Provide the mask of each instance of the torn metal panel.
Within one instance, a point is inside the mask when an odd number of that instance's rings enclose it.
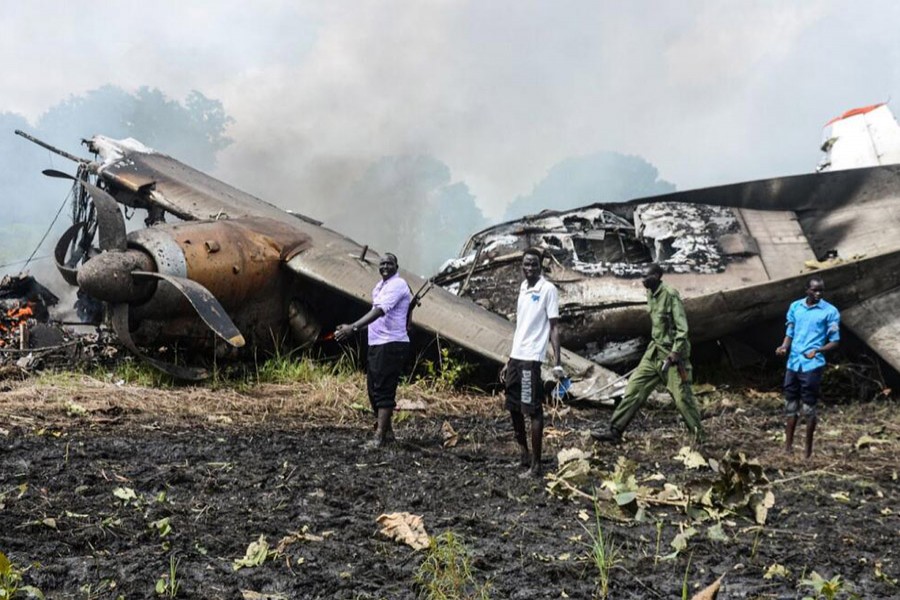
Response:
[[[900,287],[868,299],[842,312],[842,323],[851,329],[856,335],[862,339],[888,363],[896,370],[900,372],[900,313],[897,309],[900,304]]]

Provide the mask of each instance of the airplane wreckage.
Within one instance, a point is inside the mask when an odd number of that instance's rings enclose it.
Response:
[[[817,173],[734,184],[563,211],[549,211],[491,227],[472,236],[459,256],[429,280],[400,270],[417,294],[412,323],[419,336],[439,336],[489,361],[501,364],[510,348],[522,250],[537,245],[549,256],[545,275],[559,287],[564,364],[571,377],[570,397],[599,401],[621,392],[623,378],[598,365],[619,365],[639,355],[650,326],[639,276],[643,264],[661,262],[669,282],[682,292],[694,341],[713,340],[783,315],[789,303],[802,294],[812,264],[826,280],[829,299],[842,310],[842,322],[894,368],[900,369],[900,222],[900,165],[865,167],[888,155],[887,142],[900,157],[900,130],[885,106],[877,105],[844,113],[822,148],[829,154]],[[371,288],[378,281],[377,254],[310,218],[281,209],[129,139],[115,140],[100,135],[85,141],[96,160],[76,157],[17,131],[27,138],[78,163],[76,177],[52,170],[44,173],[74,180],[73,224],[58,241],[54,255],[62,277],[84,296],[105,302],[112,330],[131,352],[178,379],[201,379],[208,374],[201,368],[165,362],[139,349],[175,342],[208,348],[213,340],[217,356],[236,354],[242,346],[269,348],[282,341],[304,346],[328,339],[335,326],[368,307]],[[146,228],[127,233],[121,208],[147,210]],[[876,152],[863,160],[850,141]],[[882,120],[878,128],[856,117]],[[165,223],[168,214],[180,222]]]
[[[306,216],[290,213],[131,140],[115,140],[98,135],[85,142],[96,160],[77,157],[17,131],[19,135],[78,163],[76,176],[48,169],[46,175],[73,180],[73,224],[58,240],[54,253],[58,270],[66,282],[79,289],[80,308],[91,307],[84,297],[105,303],[111,328],[124,346],[154,367],[179,379],[198,380],[209,375],[204,368],[165,361],[142,351],[139,346],[156,347],[175,342],[199,349],[213,347],[218,357],[238,354],[241,347],[270,349],[284,341],[299,347],[330,339],[336,325],[369,308],[372,288],[379,279],[377,254]],[[403,269],[401,275],[417,293],[412,325],[420,336],[438,336],[498,365],[505,361],[514,333],[514,324]],[[619,379],[615,374],[565,349],[562,358],[570,378],[569,396],[585,400],[598,400]],[[145,209],[147,227],[126,233],[123,209]],[[179,222],[166,223],[167,214]]]
[[[666,271],[665,280],[679,290],[685,302],[692,341],[717,340],[762,322],[782,318],[790,302],[802,296],[812,268],[825,279],[828,299],[842,311],[842,323],[896,370],[900,371],[900,214],[900,164],[878,164],[900,159],[900,129],[885,105],[877,105],[849,111],[828,125],[833,131],[822,147],[828,154],[817,173],[762,180],[673,193],[621,203],[596,204],[572,210],[549,211],[490,227],[471,236],[458,258],[445,264],[434,283],[509,318],[514,316],[522,250],[540,246],[550,258],[545,276],[560,288],[561,343],[602,365],[621,365],[639,357],[651,327],[639,275],[643,265],[658,261]]]

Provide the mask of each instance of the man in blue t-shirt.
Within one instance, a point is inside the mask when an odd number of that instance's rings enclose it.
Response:
[[[785,434],[786,438],[785,448],[788,453],[792,452],[794,433],[801,409],[807,420],[806,431],[805,458],[810,458],[812,451],[813,437],[816,425],[816,405],[819,395],[822,377],[826,362],[824,354],[833,350],[838,346],[839,338],[840,314],[836,308],[822,298],[825,288],[824,281],[820,276],[809,279],[805,298],[792,302],[787,313],[785,338],[776,351],[777,356],[788,356],[787,368],[783,386],[787,418]]]

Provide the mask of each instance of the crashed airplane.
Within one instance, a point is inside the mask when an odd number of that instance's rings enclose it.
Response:
[[[549,257],[547,277],[560,288],[561,342],[602,365],[623,365],[639,357],[650,328],[645,295],[639,276],[642,265],[658,261],[666,271],[666,281],[682,292],[694,341],[716,340],[767,320],[782,318],[789,303],[801,296],[812,268],[826,280],[829,301],[842,309],[842,322],[896,370],[900,371],[900,256],[900,165],[883,163],[900,161],[900,129],[885,105],[875,105],[848,112],[829,123],[820,172],[673,193],[620,203],[596,204],[572,210],[549,211],[493,226],[471,236],[458,258],[448,262],[434,279],[439,286],[511,319],[514,314],[521,252],[531,246],[543,248]]]
[[[209,375],[203,367],[170,363],[143,352],[139,346],[154,347],[175,342],[199,349],[213,347],[217,356],[235,355],[240,347],[269,348],[284,342],[299,347],[328,339],[337,324],[369,307],[372,287],[379,279],[378,254],[305,216],[287,212],[132,140],[115,140],[98,135],[86,142],[95,159],[78,158],[18,131],[19,135],[79,163],[76,176],[49,169],[45,175],[73,180],[74,224],[60,237],[55,252],[57,267],[66,282],[79,288],[79,294],[106,303],[114,333],[130,351],[158,369],[182,379],[197,380]],[[497,364],[505,361],[514,334],[514,324],[409,272],[400,272],[417,294],[418,306],[412,316],[412,325],[422,336],[438,336]],[[569,394],[582,399],[596,399],[616,380],[616,375],[567,350],[562,359],[572,380]],[[146,209],[146,227],[126,233],[122,209]]]

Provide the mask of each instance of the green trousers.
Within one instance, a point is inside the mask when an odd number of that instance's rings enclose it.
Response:
[[[687,381],[682,381],[679,371],[673,364],[664,375],[661,367],[666,355],[656,349],[648,349],[630,378],[625,391],[624,397],[615,408],[610,425],[620,433],[625,430],[649,396],[660,383],[664,384],[674,399],[676,406],[688,428],[697,438],[702,439],[703,435],[699,412],[694,399],[691,386],[692,372],[689,360],[684,360],[684,367],[687,374]]]

